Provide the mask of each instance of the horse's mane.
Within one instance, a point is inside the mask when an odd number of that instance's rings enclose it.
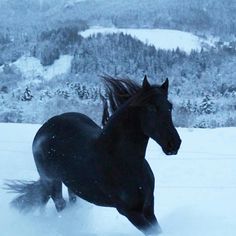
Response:
[[[104,126],[107,122],[110,116],[111,115],[120,108],[123,104],[140,91],[141,91],[142,86],[139,85],[130,79],[114,78],[110,76],[103,76],[102,78],[104,82],[105,88],[106,98],[103,96],[101,96],[103,103],[103,110],[102,125]],[[108,113],[110,112],[111,114]]]
[[[129,79],[125,79],[109,77],[103,77],[106,91],[106,95],[110,104],[110,109],[113,114],[119,107],[136,94],[141,90],[141,86],[134,82]]]
[[[131,80],[130,79],[114,78],[110,76],[103,76],[102,78],[104,82],[105,88],[105,98],[104,96],[100,94],[103,103],[103,107],[102,126],[105,126],[107,122],[111,115],[117,111],[121,106],[129,100],[131,101],[130,105],[136,106],[143,105],[148,101],[149,97],[153,95],[154,94],[160,93],[160,87],[162,86],[154,85],[147,85],[151,87],[148,87],[148,91],[142,86]],[[132,97],[132,101],[131,100]]]

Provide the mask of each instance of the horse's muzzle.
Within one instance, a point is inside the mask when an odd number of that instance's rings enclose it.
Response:
[[[175,155],[177,154],[180,147],[182,140],[181,142],[181,138],[180,140],[179,138],[177,142],[168,142],[166,146],[163,150],[166,155]]]
[[[168,151],[170,152],[165,152],[166,155],[175,155],[179,152],[177,151]]]

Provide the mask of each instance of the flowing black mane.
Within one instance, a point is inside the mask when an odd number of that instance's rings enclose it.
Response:
[[[103,107],[102,126],[105,126],[110,116],[116,111],[126,102],[132,98],[135,97],[135,101],[134,101],[137,106],[138,102],[140,104],[145,101],[148,97],[154,93],[157,93],[157,89],[154,88],[159,88],[161,87],[155,85],[151,87],[153,88],[153,89],[146,93],[142,93],[144,92],[142,86],[131,80],[130,79],[116,78],[109,76],[103,76],[104,83],[105,87],[105,91],[106,93],[105,97],[101,95],[101,98],[103,103]]]
[[[120,79],[118,78],[116,79],[112,77],[103,77],[105,84],[106,92],[110,105],[111,112],[113,113],[123,104],[133,96],[138,93],[141,89],[141,86],[134,82],[129,79]]]
[[[130,79],[114,78],[110,76],[103,76],[102,78],[104,81],[105,89],[105,93],[106,93],[105,97],[101,95],[101,98],[103,102],[103,109],[102,126],[105,126],[109,118],[118,108],[132,97],[141,91],[142,87]]]

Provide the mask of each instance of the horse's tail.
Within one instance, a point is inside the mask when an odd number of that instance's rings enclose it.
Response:
[[[21,211],[27,212],[34,209],[42,206],[46,204],[49,199],[49,195],[47,192],[47,190],[43,184],[41,180],[35,181],[22,181],[15,180],[11,181],[6,181],[4,189],[8,190],[8,192],[17,193],[19,194],[16,198],[11,201],[11,205]]]

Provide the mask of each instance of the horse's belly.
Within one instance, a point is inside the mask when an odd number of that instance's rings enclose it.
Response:
[[[86,179],[81,178],[83,179],[77,179],[76,183],[75,181],[67,180],[68,179],[63,180],[63,183],[70,189],[79,197],[91,203],[101,206],[108,206],[112,207],[114,204],[114,199],[112,194],[108,192],[106,193],[102,190],[103,186],[94,180],[89,179],[86,181],[82,181]]]

